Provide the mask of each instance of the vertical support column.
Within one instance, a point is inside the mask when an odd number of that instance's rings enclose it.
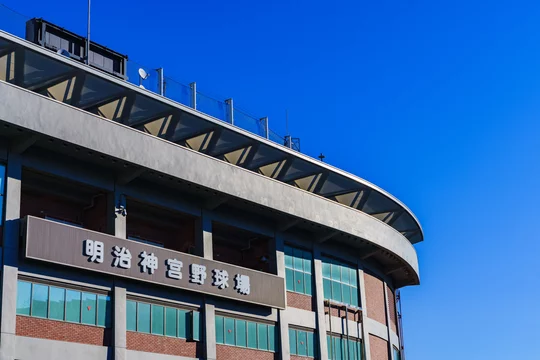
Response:
[[[158,90],[160,95],[163,96],[165,95],[165,91],[164,84],[165,84],[164,79],[164,73],[163,68],[159,68],[157,69],[158,75]]]
[[[233,99],[231,98],[224,101],[227,105],[227,122],[234,125],[234,110]]]
[[[386,281],[383,281],[385,306],[386,319],[388,343],[389,360],[395,360],[394,358],[394,354],[393,347],[391,339],[392,339],[391,334],[391,328],[390,324],[391,320],[390,318],[389,303],[387,285]]]
[[[366,298],[365,283],[364,272],[361,264],[359,264],[358,269],[359,288],[360,294],[360,298],[362,310],[362,320],[361,324],[363,348],[363,360],[371,360],[370,347],[370,342],[369,333],[367,330],[367,323],[366,325],[367,318],[366,305],[367,301]]]
[[[197,109],[197,95],[196,82],[193,82],[189,84],[191,91],[191,101],[190,105],[193,109]]]
[[[204,319],[205,323],[204,330],[204,358],[208,360],[216,360],[217,355],[216,350],[215,314],[215,305],[207,298],[205,298],[204,305]],[[197,255],[204,257],[206,259],[213,259],[213,253],[212,228],[212,222],[206,211],[202,209],[199,224],[198,235],[196,241],[196,247]]]
[[[269,122],[268,117],[264,117],[260,119],[260,123],[261,121],[263,124],[264,133],[264,137],[267,139],[269,139]]]
[[[15,356],[16,312],[18,266],[19,244],[20,212],[21,190],[21,181],[22,169],[20,156],[13,153],[9,153],[6,180],[6,189],[4,235],[2,253],[2,272],[1,276],[2,282],[0,339],[0,360],[13,360]]]
[[[115,191],[109,194],[109,202],[108,207],[109,211],[107,215],[109,222],[109,233],[117,237],[122,238],[127,238],[127,210],[126,197],[119,188],[115,188]]]
[[[113,324],[114,328],[114,360],[127,360],[127,347],[126,324],[127,319],[126,304],[126,289],[119,287],[114,287],[114,298],[113,296],[114,304],[114,320]]]
[[[326,319],[324,304],[324,294],[322,272],[322,265],[320,248],[318,244],[314,244],[314,265],[315,285],[316,307],[317,314],[316,319],[317,319],[318,339],[320,359],[323,360],[328,360],[327,338],[326,340],[327,333],[325,317]]]
[[[280,338],[281,360],[290,360],[290,353],[289,330],[289,322],[284,310],[279,310],[278,315],[278,325],[280,332]],[[283,236],[280,232],[276,232],[275,237],[275,256],[276,272],[278,276],[285,278],[286,275],[285,270],[284,245],[284,241]]]

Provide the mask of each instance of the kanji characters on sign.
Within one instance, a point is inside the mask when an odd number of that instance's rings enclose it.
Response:
[[[250,280],[249,276],[237,274],[235,277],[235,285],[234,289],[238,291],[238,293],[242,294],[243,295],[249,295],[250,293]]]
[[[202,285],[204,285],[204,282],[207,277],[206,270],[206,266],[197,264],[191,264],[190,267],[190,282]]]
[[[228,287],[229,286],[228,282],[229,276],[227,271],[225,270],[214,269],[213,272],[213,281],[212,286],[216,286],[220,289],[223,289]]]
[[[127,269],[131,268],[131,261],[132,257],[130,252],[127,248],[123,247],[121,248],[118,246],[114,246],[113,250],[113,254],[115,257],[113,264],[113,266],[122,268]]]
[[[183,262],[176,259],[176,258],[174,259],[167,259],[166,261],[167,269],[166,276],[170,278],[179,280],[182,279],[182,275],[181,270],[183,266]]]
[[[103,263],[104,258],[104,246],[103,242],[88,239],[83,241],[84,251],[84,255],[89,257],[88,262]]]
[[[139,264],[141,268],[141,272],[146,273],[148,269],[148,273],[152,275],[154,272],[158,267],[158,259],[154,254],[154,253],[147,254],[146,251],[141,252],[138,256],[142,259],[141,260]]]

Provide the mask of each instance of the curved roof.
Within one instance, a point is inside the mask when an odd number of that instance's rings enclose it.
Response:
[[[0,59],[7,54],[15,54],[14,67],[0,67],[0,79],[90,112],[230,163],[334,201],[360,211],[385,223],[407,238],[412,244],[423,241],[423,231],[415,215],[395,197],[368,181],[208,115],[165,97],[158,95],[95,69],[84,65],[11,35],[0,31]]]

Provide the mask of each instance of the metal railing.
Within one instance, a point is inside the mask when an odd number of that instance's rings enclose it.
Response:
[[[198,90],[195,83],[187,84],[167,76],[161,76],[160,70],[153,67],[146,66],[133,60],[129,59],[126,66],[127,82],[143,87],[147,90],[164,96],[172,100],[195,109],[220,120],[228,122],[238,127],[270,140],[278,144],[300,151],[299,142],[290,141],[291,136],[281,136],[270,129],[268,117],[259,117],[234,106],[232,99],[220,100],[206,94]],[[32,18],[22,14],[0,3],[0,29],[24,39],[26,28],[26,22]],[[139,74],[139,69],[143,69],[148,75],[147,79],[142,79]]]

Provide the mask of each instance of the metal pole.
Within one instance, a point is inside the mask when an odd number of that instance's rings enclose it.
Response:
[[[87,30],[86,49],[86,53],[85,62],[88,66],[89,62],[90,42],[90,31],[91,11],[91,0],[88,0],[88,10],[87,26]]]
[[[159,68],[157,69],[158,75],[158,86],[159,92],[161,96],[164,96],[164,75],[163,68]]]
[[[266,139],[269,139],[269,130],[268,117],[264,117],[260,119],[260,121],[264,121],[264,135]]]
[[[193,82],[189,84],[191,91],[191,106],[193,109],[197,109],[197,99],[196,95],[197,93],[196,86],[196,82]]]
[[[230,124],[234,124],[234,112],[233,99],[231,98],[224,101],[228,105],[228,109],[227,120]]]

